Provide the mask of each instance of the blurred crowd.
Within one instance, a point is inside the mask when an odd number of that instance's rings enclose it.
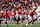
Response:
[[[27,10],[34,9],[36,7],[40,6],[40,0],[0,0],[0,11],[2,14],[6,11],[10,12],[11,11],[15,11],[15,12],[19,9],[23,9],[24,11]]]
[[[0,0],[0,9],[13,9],[17,10],[18,7],[20,7],[24,9],[24,10],[27,9],[34,9],[32,8],[36,6],[34,5],[39,6],[40,2],[40,0]]]

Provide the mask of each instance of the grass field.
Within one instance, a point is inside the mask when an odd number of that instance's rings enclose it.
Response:
[[[19,25],[20,26],[16,25],[16,22],[12,23],[11,21],[9,24],[8,22],[9,26],[8,27],[21,27],[21,23],[19,23]],[[36,22],[32,25],[34,25],[34,27],[40,27],[40,22]],[[2,23],[1,27],[7,27],[6,24],[4,23]],[[25,27],[26,21],[24,24],[23,22],[23,27]],[[30,27],[30,25],[31,23],[27,26]]]

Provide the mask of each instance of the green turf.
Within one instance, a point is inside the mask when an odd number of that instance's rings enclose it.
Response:
[[[11,21],[9,24],[8,22],[9,26],[8,27],[16,27],[21,27],[21,23],[19,23],[19,25],[20,26],[16,25],[16,22],[12,23]],[[35,22],[33,25],[35,26],[33,27],[40,27],[40,22],[35,23],[37,22]],[[2,27],[7,27],[6,25],[7,24],[3,23],[1,24],[6,24],[1,26]],[[24,24],[23,22],[23,27],[25,27],[26,21]],[[30,24],[27,26],[30,27]]]

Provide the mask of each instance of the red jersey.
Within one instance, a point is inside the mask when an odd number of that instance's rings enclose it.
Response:
[[[15,11],[11,12],[11,16],[15,16],[15,12],[13,12]]]
[[[19,10],[17,10],[17,14],[21,14],[21,11]]]
[[[26,12],[22,11],[22,15],[26,14],[24,13]]]
[[[21,14],[21,12],[22,8],[20,7],[18,7],[17,12],[17,14]]]
[[[29,11],[25,11],[26,15],[28,15]]]
[[[18,8],[17,10],[21,10],[23,8],[19,7]]]
[[[10,14],[8,12],[4,12],[4,15],[7,16]]]
[[[34,16],[32,15],[34,15],[32,11],[31,10],[29,15],[32,17]]]

